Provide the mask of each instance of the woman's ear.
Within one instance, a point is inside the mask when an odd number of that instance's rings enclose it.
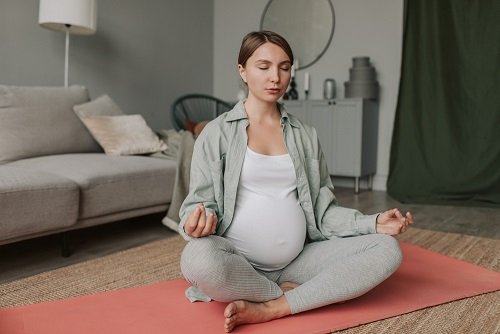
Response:
[[[243,67],[240,63],[238,66],[238,69],[240,76],[244,83],[247,83],[246,76],[246,71],[245,67]]]

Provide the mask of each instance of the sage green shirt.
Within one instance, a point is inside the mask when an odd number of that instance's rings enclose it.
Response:
[[[244,107],[244,101],[240,101],[232,110],[209,122],[195,142],[191,166],[189,193],[181,207],[179,231],[187,241],[191,239],[183,230],[186,219],[199,203],[203,203],[207,211],[215,213],[218,219],[216,234],[223,236],[233,219],[239,181],[248,140],[247,135],[248,117]],[[285,144],[294,166],[297,180],[298,199],[306,217],[308,241],[318,241],[333,238],[375,233],[376,215],[364,215],[356,210],[338,206],[333,190],[333,186],[315,129],[306,125],[290,114],[280,104],[281,120]]]

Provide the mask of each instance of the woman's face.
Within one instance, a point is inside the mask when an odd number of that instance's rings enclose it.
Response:
[[[239,73],[243,80],[247,83],[249,92],[247,98],[254,98],[266,102],[276,102],[285,92],[288,87],[291,75],[291,60],[282,48],[275,44],[267,42],[259,47],[255,51],[248,59],[245,66],[239,65]]]

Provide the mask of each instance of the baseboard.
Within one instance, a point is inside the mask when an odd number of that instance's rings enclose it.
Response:
[[[335,187],[350,188],[355,188],[355,179],[351,177],[342,177],[333,175],[331,178],[333,183]],[[376,174],[373,179],[372,189],[378,191],[386,191],[387,175]],[[360,179],[360,183],[359,185],[360,189],[364,190],[368,189],[368,179],[369,178],[365,177]]]

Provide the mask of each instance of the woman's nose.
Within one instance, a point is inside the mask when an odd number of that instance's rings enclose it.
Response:
[[[271,71],[271,74],[270,81],[274,83],[279,82],[280,78],[279,76],[279,72],[278,70],[275,70]]]

